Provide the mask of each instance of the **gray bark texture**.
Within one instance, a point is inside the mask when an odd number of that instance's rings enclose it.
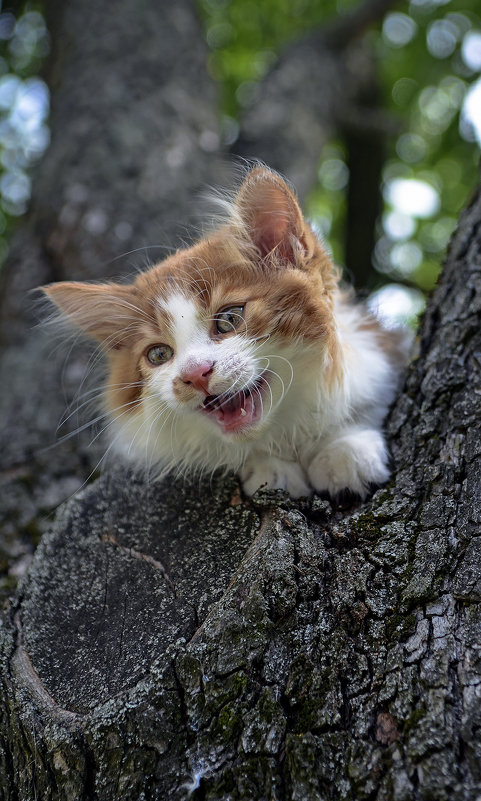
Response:
[[[376,492],[370,503],[343,511],[318,498],[296,504],[279,492],[244,502],[234,481],[219,480],[208,485],[147,484],[121,470],[105,476],[71,501],[37,550],[32,569],[6,613],[2,629],[1,791],[4,799],[233,799],[320,801],[326,799],[473,801],[481,791],[480,691],[481,683],[481,565],[479,539],[481,512],[480,396],[481,392],[481,196],[479,192],[459,223],[439,286],[432,297],[420,333],[419,352],[388,424],[396,472],[390,485]]]
[[[29,542],[45,531],[30,570],[3,612],[0,624],[0,801],[175,801],[183,799],[230,801],[471,801],[481,795],[481,558],[478,544],[481,518],[481,325],[481,192],[462,216],[438,287],[430,301],[419,336],[418,353],[387,425],[395,467],[391,483],[364,505],[341,509],[318,497],[297,503],[277,492],[245,501],[234,478],[149,484],[119,465],[74,496],[52,524],[49,510],[76,489],[97,461],[86,439],[70,440],[48,454],[41,451],[89,363],[85,350],[75,351],[64,372],[44,334],[30,331],[26,289],[54,278],[93,278],[126,271],[109,260],[135,246],[157,242],[160,225],[170,243],[192,195],[205,182],[217,182],[215,99],[204,72],[205,55],[187,2],[150,4],[121,0],[113,12],[93,0],[78,4],[49,3],[51,28],[60,26],[48,73],[54,92],[54,145],[41,166],[31,216],[16,238],[4,284],[2,335],[5,346],[0,375],[6,434],[1,435],[5,554],[21,561]],[[119,50],[123,55],[121,72],[104,68]]]

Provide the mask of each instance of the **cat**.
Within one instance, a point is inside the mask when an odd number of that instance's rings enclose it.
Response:
[[[238,473],[247,496],[261,487],[285,489],[293,498],[326,492],[334,498],[347,489],[364,499],[373,485],[381,485],[389,479],[389,456],[382,430],[383,420],[395,394],[406,353],[405,337],[383,327],[340,286],[340,273],[304,218],[294,192],[278,174],[261,165],[250,169],[228,207],[228,216],[216,230],[138,275],[132,284],[63,282],[42,287],[47,296],[77,328],[99,343],[107,358],[108,376],[103,396],[115,451],[161,475],[174,471],[181,474],[222,469]]]

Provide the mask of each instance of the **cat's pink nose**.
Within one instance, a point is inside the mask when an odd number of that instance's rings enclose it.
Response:
[[[190,384],[195,388],[209,394],[208,384],[210,376],[213,372],[214,362],[208,361],[203,361],[203,362],[190,365],[181,372],[180,377],[185,384]]]

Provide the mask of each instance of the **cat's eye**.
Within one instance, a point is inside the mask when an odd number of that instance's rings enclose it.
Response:
[[[168,345],[164,344],[158,344],[150,347],[146,352],[146,358],[152,365],[157,366],[162,364],[168,361],[172,358],[174,353],[172,348]]]
[[[244,306],[237,305],[227,308],[219,312],[215,317],[215,324],[217,333],[223,334],[228,333],[238,328],[244,318]]]

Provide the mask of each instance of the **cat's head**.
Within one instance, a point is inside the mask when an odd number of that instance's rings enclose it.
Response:
[[[64,282],[51,285],[43,290],[68,318],[89,337],[100,342],[110,364],[105,396],[110,409],[138,439],[139,448],[159,450],[159,459],[188,462],[188,448],[200,453],[213,440],[228,444],[255,441],[290,415],[295,424],[304,396],[323,383],[336,381],[337,337],[332,310],[337,275],[331,261],[304,219],[294,195],[278,175],[260,166],[248,173],[230,207],[229,219],[220,228],[190,247],[179,251],[137,277],[132,285]],[[191,437],[190,445],[181,443]]]

